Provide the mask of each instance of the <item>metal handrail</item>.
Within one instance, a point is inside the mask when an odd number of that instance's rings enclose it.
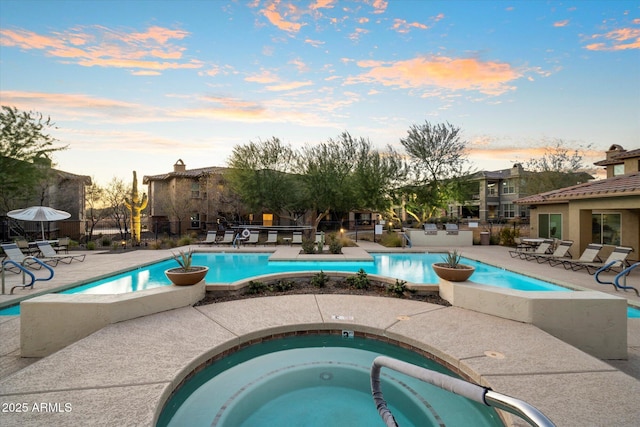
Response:
[[[380,387],[380,371],[383,366],[397,371],[474,401],[509,412],[526,420],[530,425],[538,427],[555,427],[552,421],[536,408],[526,402],[450,376],[385,356],[378,356],[373,362],[371,369],[371,386],[373,398],[379,413],[387,427],[398,427],[397,422],[388,408]]]
[[[631,286],[626,286],[626,277],[636,267],[640,266],[640,262],[636,262],[622,271],[616,275],[614,279],[614,283],[616,287],[625,290],[630,289],[635,291],[636,295],[640,296],[640,292],[635,288]],[[620,285],[619,280],[624,277],[624,285]]]
[[[22,275],[22,285],[17,285],[12,287],[9,294],[12,294],[14,289],[18,287],[26,288],[28,287],[32,287],[36,281],[48,281],[54,277],[54,271],[51,267],[41,260],[36,257],[32,256],[27,256],[23,261],[23,263],[28,260],[32,260],[42,266],[49,270],[50,275],[46,278],[36,278],[34,274],[24,265],[12,260],[4,260],[2,263],[2,294],[5,295],[5,277],[6,265],[11,264],[16,267],[21,271]],[[30,276],[31,280],[29,284],[25,284],[25,274],[27,274]]]

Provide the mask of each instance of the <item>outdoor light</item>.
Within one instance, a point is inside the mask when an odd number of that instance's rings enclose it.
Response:
[[[126,242],[127,241],[123,240],[121,242],[122,249],[124,250],[126,247]]]

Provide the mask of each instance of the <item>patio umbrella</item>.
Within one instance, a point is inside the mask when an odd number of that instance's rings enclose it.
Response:
[[[44,222],[63,220],[69,218],[71,215],[67,212],[43,206],[33,206],[28,208],[13,210],[8,212],[7,215],[12,218],[27,221],[41,221],[42,238],[44,241]]]

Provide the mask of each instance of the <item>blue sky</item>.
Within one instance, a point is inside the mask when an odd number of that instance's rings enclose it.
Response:
[[[400,0],[316,1],[252,0],[242,1],[126,1],[0,0],[0,103],[50,116],[58,127],[52,134],[70,149],[54,155],[59,169],[92,177],[103,186],[115,177],[130,181],[133,169],[140,177],[168,172],[179,157],[190,167],[223,166],[235,145],[276,137],[297,147],[326,141],[347,130],[354,137],[365,137],[381,149],[390,144],[397,148],[412,124],[449,122],[460,127],[470,147],[469,157],[476,169],[497,170],[540,155],[545,146],[560,138],[568,147],[591,146],[586,159],[589,163],[604,158],[604,151],[614,143],[629,149],[640,147],[640,3],[636,1],[404,1]]]

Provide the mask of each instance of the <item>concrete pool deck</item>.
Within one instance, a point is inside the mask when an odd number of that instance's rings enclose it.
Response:
[[[252,340],[303,330],[350,330],[402,342],[431,353],[480,384],[489,385],[496,391],[522,399],[537,407],[559,426],[600,425],[636,426],[640,417],[640,319],[628,319],[628,361],[602,361],[576,349],[533,326],[462,309],[397,299],[338,295],[294,295],[279,297],[260,298],[172,310],[111,325],[45,358],[27,361],[19,357],[19,317],[0,316],[0,405],[26,403],[27,413],[0,412],[0,425],[152,425],[165,399],[186,374],[215,355]],[[52,282],[37,282],[35,291],[16,289],[16,296],[1,296],[0,303],[31,295],[36,291],[58,289],[73,283],[168,257],[172,251],[150,251],[143,250],[116,254],[89,253],[85,262],[58,266]],[[496,246],[460,247],[465,256],[527,274],[577,287],[601,291],[624,297],[639,305],[640,299],[630,292],[621,293],[598,284],[584,271],[572,272],[510,257],[507,248]],[[370,242],[359,242],[362,248],[375,252],[384,249]],[[640,272],[633,271],[628,283],[639,286]],[[273,249],[259,246],[239,249],[248,252]],[[200,246],[202,250],[221,250]],[[354,320],[337,320],[342,316]],[[526,425],[522,420],[514,425]]]

